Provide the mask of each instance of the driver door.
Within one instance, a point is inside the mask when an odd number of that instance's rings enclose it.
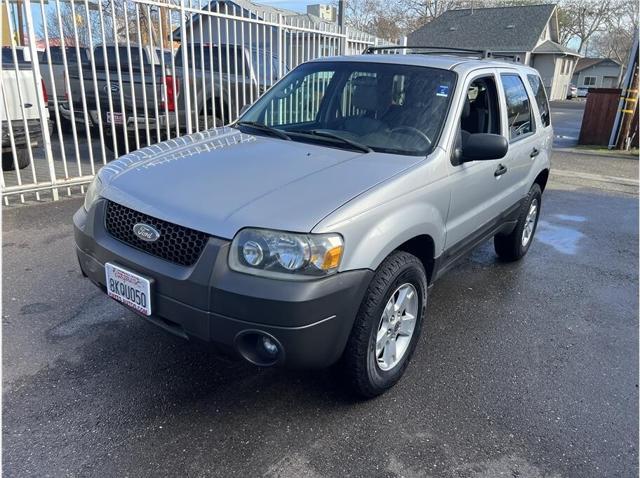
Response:
[[[507,157],[501,159],[465,162],[461,164],[449,163],[451,192],[450,208],[447,218],[447,233],[445,243],[445,255],[453,259],[458,254],[464,252],[489,230],[497,217],[508,208],[508,189],[505,178],[507,174],[503,173]],[[460,129],[458,134],[457,147],[461,146],[462,138],[465,134],[483,133],[504,134],[504,118],[503,103],[499,98],[499,78],[496,71],[492,69],[467,78],[464,86],[466,93],[457,109],[460,120]],[[450,149],[453,154],[455,145]]]

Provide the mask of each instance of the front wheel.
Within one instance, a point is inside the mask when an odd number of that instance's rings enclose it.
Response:
[[[521,259],[527,252],[531,245],[537,226],[541,203],[541,189],[538,184],[534,184],[531,188],[524,202],[519,214],[518,221],[514,229],[509,235],[499,234],[494,237],[494,248],[499,257],[507,261],[515,261]]]
[[[410,360],[419,338],[426,306],[427,290],[427,279],[423,265],[418,258],[406,252],[395,251],[378,267],[361,305],[345,350],[342,362],[343,370],[349,385],[358,395],[368,398],[380,395],[395,384],[402,376]]]

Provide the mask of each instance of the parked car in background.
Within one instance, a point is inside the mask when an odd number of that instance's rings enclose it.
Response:
[[[96,75],[94,86],[93,69],[90,62],[81,64],[82,70],[75,64],[69,66],[69,81],[72,92],[74,115],[77,122],[84,123],[85,119],[84,104],[86,104],[89,127],[94,127],[101,121],[107,126],[112,123],[122,125],[124,116],[131,117],[134,107],[133,99],[135,96],[135,106],[140,108],[138,115],[143,117],[144,101],[143,88],[148,96],[146,105],[153,107],[154,98],[158,105],[162,103],[162,80],[163,76],[156,50],[147,46],[141,47],[135,44],[125,45],[97,45],[93,51]],[[65,118],[71,119],[71,109],[65,104],[64,113]],[[81,89],[81,75],[85,93],[84,98],[79,93]],[[152,91],[154,86],[152,78],[156,76],[155,91]],[[113,104],[113,112],[110,111],[110,104]],[[100,107],[100,117],[98,113],[98,103]],[[125,111],[130,114],[123,114],[123,106]]]
[[[76,251],[82,273],[114,299],[130,307],[149,322],[179,337],[202,339],[262,367],[324,368],[338,362],[348,385],[365,398],[381,394],[401,378],[418,343],[426,312],[428,287],[474,247],[493,237],[496,254],[507,262],[524,258],[533,241],[549,171],[553,131],[544,87],[537,70],[519,64],[472,57],[456,50],[438,55],[364,55],[314,60],[300,65],[266,93],[233,124],[139,150],[101,169],[87,191],[85,203],[74,215]]]
[[[577,97],[583,98],[587,96],[590,87],[585,86],[577,88]]]
[[[159,62],[161,62],[163,58],[164,59],[165,65],[171,65],[172,57],[172,51],[169,49],[162,49],[156,48],[156,56]]]
[[[182,50],[182,46],[178,49],[175,57],[177,78],[183,81],[187,70],[190,83],[191,109],[194,119],[198,118],[200,127],[204,127],[204,117],[207,116],[207,125],[213,125],[214,117],[217,125],[227,124],[237,117],[244,107],[252,103],[268,88],[270,76],[274,78],[274,57],[260,49],[250,50],[239,45],[216,45],[208,43],[191,43],[186,46],[189,62],[188,69],[184,70]],[[180,96],[178,104],[183,118],[185,105],[184,96]]]
[[[170,51],[164,51],[164,70],[158,50],[136,45],[107,45],[107,63],[101,46],[95,47],[94,54],[98,91],[96,99],[91,64],[82,64],[82,71],[90,126],[95,126],[102,120],[105,133],[112,134],[111,124],[115,125],[117,132],[116,143],[119,153],[125,152],[123,135],[127,135],[130,150],[134,148],[134,135],[137,128],[139,135],[145,131],[148,124],[154,134],[158,128],[164,137],[167,127],[175,133],[176,128],[183,133],[186,129],[187,105],[184,82],[189,81],[189,108],[193,128],[217,125],[226,124],[235,119],[244,106],[250,104],[266,86],[259,86],[249,50],[235,45],[214,46],[202,44],[189,44],[187,52],[189,63],[184,69],[181,46],[177,49],[172,63]],[[73,99],[76,121],[84,122],[84,111],[81,95],[74,95]],[[77,91],[80,84],[80,73],[76,64],[69,68],[69,76],[72,90]],[[269,75],[273,75],[272,69],[273,59],[267,56]],[[105,143],[111,149],[114,145],[113,138],[108,138]],[[120,58],[119,75],[116,59],[116,47]],[[109,91],[113,110],[110,112]],[[65,116],[70,118],[70,111],[66,110]],[[101,111],[98,116],[98,103]]]
[[[17,70],[14,60],[12,48],[4,46],[2,50],[2,65],[0,83],[2,89],[0,109],[0,121],[2,125],[2,170],[23,169],[31,163],[28,148],[28,140],[32,148],[38,147],[42,140],[42,126],[38,106],[39,101],[43,107],[47,108],[48,98],[46,86],[44,81],[34,82],[29,48],[23,47],[14,47],[17,59]],[[16,158],[13,154],[12,141],[15,148]],[[45,127],[49,128],[48,119]]]
[[[577,97],[578,95],[578,91],[577,87],[573,84],[571,84],[568,86],[567,95],[567,99],[573,99]]]
[[[60,108],[68,111],[68,102],[65,94],[66,92],[65,77],[67,69],[65,67],[64,56],[66,56],[66,62],[68,67],[77,65],[79,56],[81,64],[89,64],[89,49],[85,47],[65,46],[67,47],[56,46],[52,46],[39,53],[40,71],[45,83],[48,94],[48,103],[51,120],[55,122],[54,85],[55,87],[56,99]],[[64,129],[68,129],[69,119],[71,118],[63,116],[65,122],[63,123]],[[80,89],[72,93],[76,95],[81,95]],[[51,70],[53,75],[50,74],[49,65],[49,60],[51,63]]]
[[[279,74],[279,58],[269,52],[269,50],[254,47],[252,50],[252,65],[256,74],[259,79],[259,90],[261,94],[267,91],[271,85],[278,81],[281,77],[287,74],[290,70],[289,66],[283,60],[282,67],[282,75]]]

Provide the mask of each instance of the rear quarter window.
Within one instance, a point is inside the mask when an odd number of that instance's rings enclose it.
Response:
[[[534,74],[528,74],[527,79],[533,92],[540,113],[543,126],[546,127],[550,125],[550,111],[545,89],[539,76]]]

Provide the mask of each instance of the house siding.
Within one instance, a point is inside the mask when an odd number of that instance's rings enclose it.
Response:
[[[575,57],[544,54],[533,55],[532,66],[539,72],[546,90],[549,100],[559,100],[566,99],[569,84],[571,83],[571,76],[575,67],[576,61]]]
[[[578,87],[605,88],[617,88],[621,74],[621,68],[619,65],[609,64],[597,64],[584,69],[574,75],[572,81]],[[596,79],[595,85],[585,85],[585,77],[595,77]],[[605,78],[610,78],[609,83],[605,82]],[[612,80],[615,84],[610,84]]]

